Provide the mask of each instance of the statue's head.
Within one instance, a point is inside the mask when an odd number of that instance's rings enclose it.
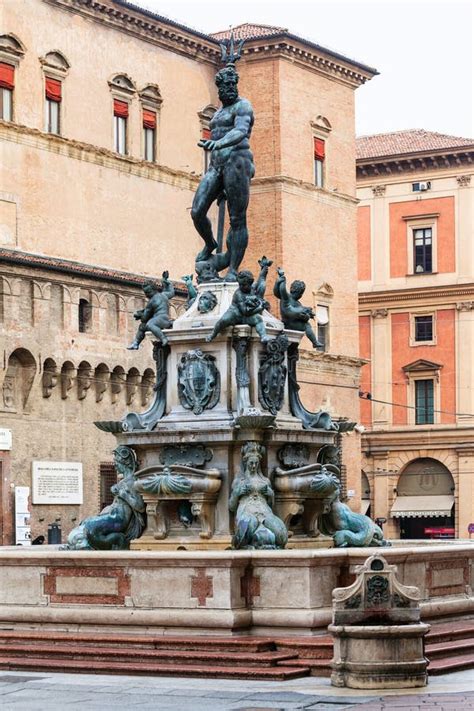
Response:
[[[217,297],[213,292],[209,291],[204,291],[199,297],[198,304],[197,308],[200,313],[209,313],[214,309],[217,304]]]
[[[296,280],[294,281],[293,281],[290,288],[290,292],[293,297],[297,299],[301,298],[305,291],[306,286],[304,281],[300,280]]]
[[[329,472],[323,464],[319,474],[315,475],[311,481],[310,488],[311,492],[315,493],[320,497],[332,501],[339,497],[341,483],[339,479],[335,474]]]
[[[238,86],[239,76],[233,64],[229,64],[217,72],[215,76],[215,82],[218,89],[219,98],[224,106],[233,104],[238,99]]]
[[[161,287],[155,282],[151,281],[147,281],[143,284],[142,288],[147,298],[151,298],[154,294],[160,291],[161,291]]]
[[[239,285],[240,290],[245,293],[250,293],[254,280],[254,276],[250,271],[246,270],[241,270],[237,275],[237,281]]]
[[[135,453],[131,448],[125,445],[119,445],[114,451],[114,459],[115,467],[120,478],[122,478],[131,475],[135,472],[137,465],[137,461]]]
[[[245,473],[251,475],[262,474],[260,464],[265,450],[263,446],[256,442],[247,442],[242,447],[241,453],[242,455],[242,460]]]

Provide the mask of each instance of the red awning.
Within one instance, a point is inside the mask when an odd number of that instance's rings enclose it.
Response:
[[[321,139],[314,137],[314,158],[320,160],[324,160],[325,156],[325,141]]]
[[[129,106],[127,102],[114,99],[114,115],[120,117],[124,118],[128,118],[129,114]]]
[[[156,112],[144,109],[143,112],[143,127],[149,129],[155,129],[156,127]]]
[[[202,139],[205,140],[211,140],[211,132],[209,128],[203,128],[202,131]]]
[[[57,102],[61,102],[61,94],[62,86],[60,81],[47,77],[46,79],[45,92],[46,98],[51,101]]]
[[[14,66],[6,63],[0,63],[0,87],[8,89],[13,91],[14,85]]]

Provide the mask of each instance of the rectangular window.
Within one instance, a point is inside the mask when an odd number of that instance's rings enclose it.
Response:
[[[430,189],[431,187],[431,183],[430,181],[427,181],[423,182],[418,182],[412,183],[412,191],[415,192],[422,192]]]
[[[415,380],[415,422],[417,425],[432,424],[434,423],[434,381],[431,379]]]
[[[316,310],[317,330],[317,338],[321,345],[320,350],[326,352],[329,347],[329,310],[327,306],[323,305],[318,305]]]
[[[100,506],[101,510],[112,503],[115,495],[111,492],[111,487],[117,483],[117,473],[113,463],[102,463],[99,465],[100,487]]]
[[[116,152],[122,155],[127,155],[127,123],[129,112],[129,107],[127,102],[114,99],[114,148]]]
[[[314,162],[315,184],[318,187],[322,188],[324,185],[324,173],[325,151],[325,141],[321,139],[314,137]]]
[[[426,341],[433,341],[433,316],[429,315],[427,316],[415,316],[414,320],[415,330],[415,341],[419,342]]]
[[[154,162],[156,158],[156,114],[154,111],[143,109],[143,141],[144,159],[148,161]]]
[[[419,228],[413,229],[414,251],[414,272],[415,274],[432,272],[432,228]]]
[[[45,131],[54,134],[60,134],[60,110],[62,95],[62,85],[60,81],[46,77],[45,84]]]
[[[0,118],[6,121],[12,121],[12,110],[14,82],[14,66],[0,62]]]

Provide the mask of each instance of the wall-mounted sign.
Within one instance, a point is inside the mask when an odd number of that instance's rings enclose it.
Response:
[[[31,545],[31,533],[30,518],[29,503],[30,487],[16,486],[15,489],[15,543],[18,545]]]
[[[33,492],[32,496],[33,504],[83,504],[83,481],[82,462],[73,462],[33,461],[32,468]]]
[[[0,451],[7,451],[12,449],[12,433],[10,429],[0,428]]]

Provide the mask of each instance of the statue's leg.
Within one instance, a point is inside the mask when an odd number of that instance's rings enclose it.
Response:
[[[227,247],[230,254],[230,261],[229,270],[225,278],[226,281],[235,281],[237,273],[244,256],[248,242],[248,233],[246,215],[249,199],[250,181],[254,171],[252,160],[246,155],[241,155],[237,152],[230,157],[224,169],[224,185],[227,197],[230,227],[227,237]]]
[[[315,348],[321,348],[323,345],[317,338],[311,325],[308,321],[305,327],[305,331],[306,335],[312,344],[314,349]]]
[[[209,336],[206,337],[206,341],[209,342],[213,340],[218,334],[226,328],[235,324],[235,317],[231,314],[224,314],[216,323],[212,332]]]
[[[196,229],[206,244],[204,248],[197,257],[195,261],[203,261],[208,259],[217,245],[213,235],[212,226],[207,214],[211,204],[215,201],[222,190],[222,177],[212,166],[202,178],[194,197],[191,211],[191,215]]]
[[[141,323],[138,328],[135,338],[131,345],[127,347],[130,350],[138,350],[141,343],[145,337],[147,330],[147,324]]]
[[[253,317],[254,321],[254,325],[262,343],[266,343],[271,340],[271,337],[267,335],[267,334],[264,322],[260,314]]]
[[[147,324],[147,329],[164,345],[168,345],[168,340],[158,324],[158,319],[151,319]]]

